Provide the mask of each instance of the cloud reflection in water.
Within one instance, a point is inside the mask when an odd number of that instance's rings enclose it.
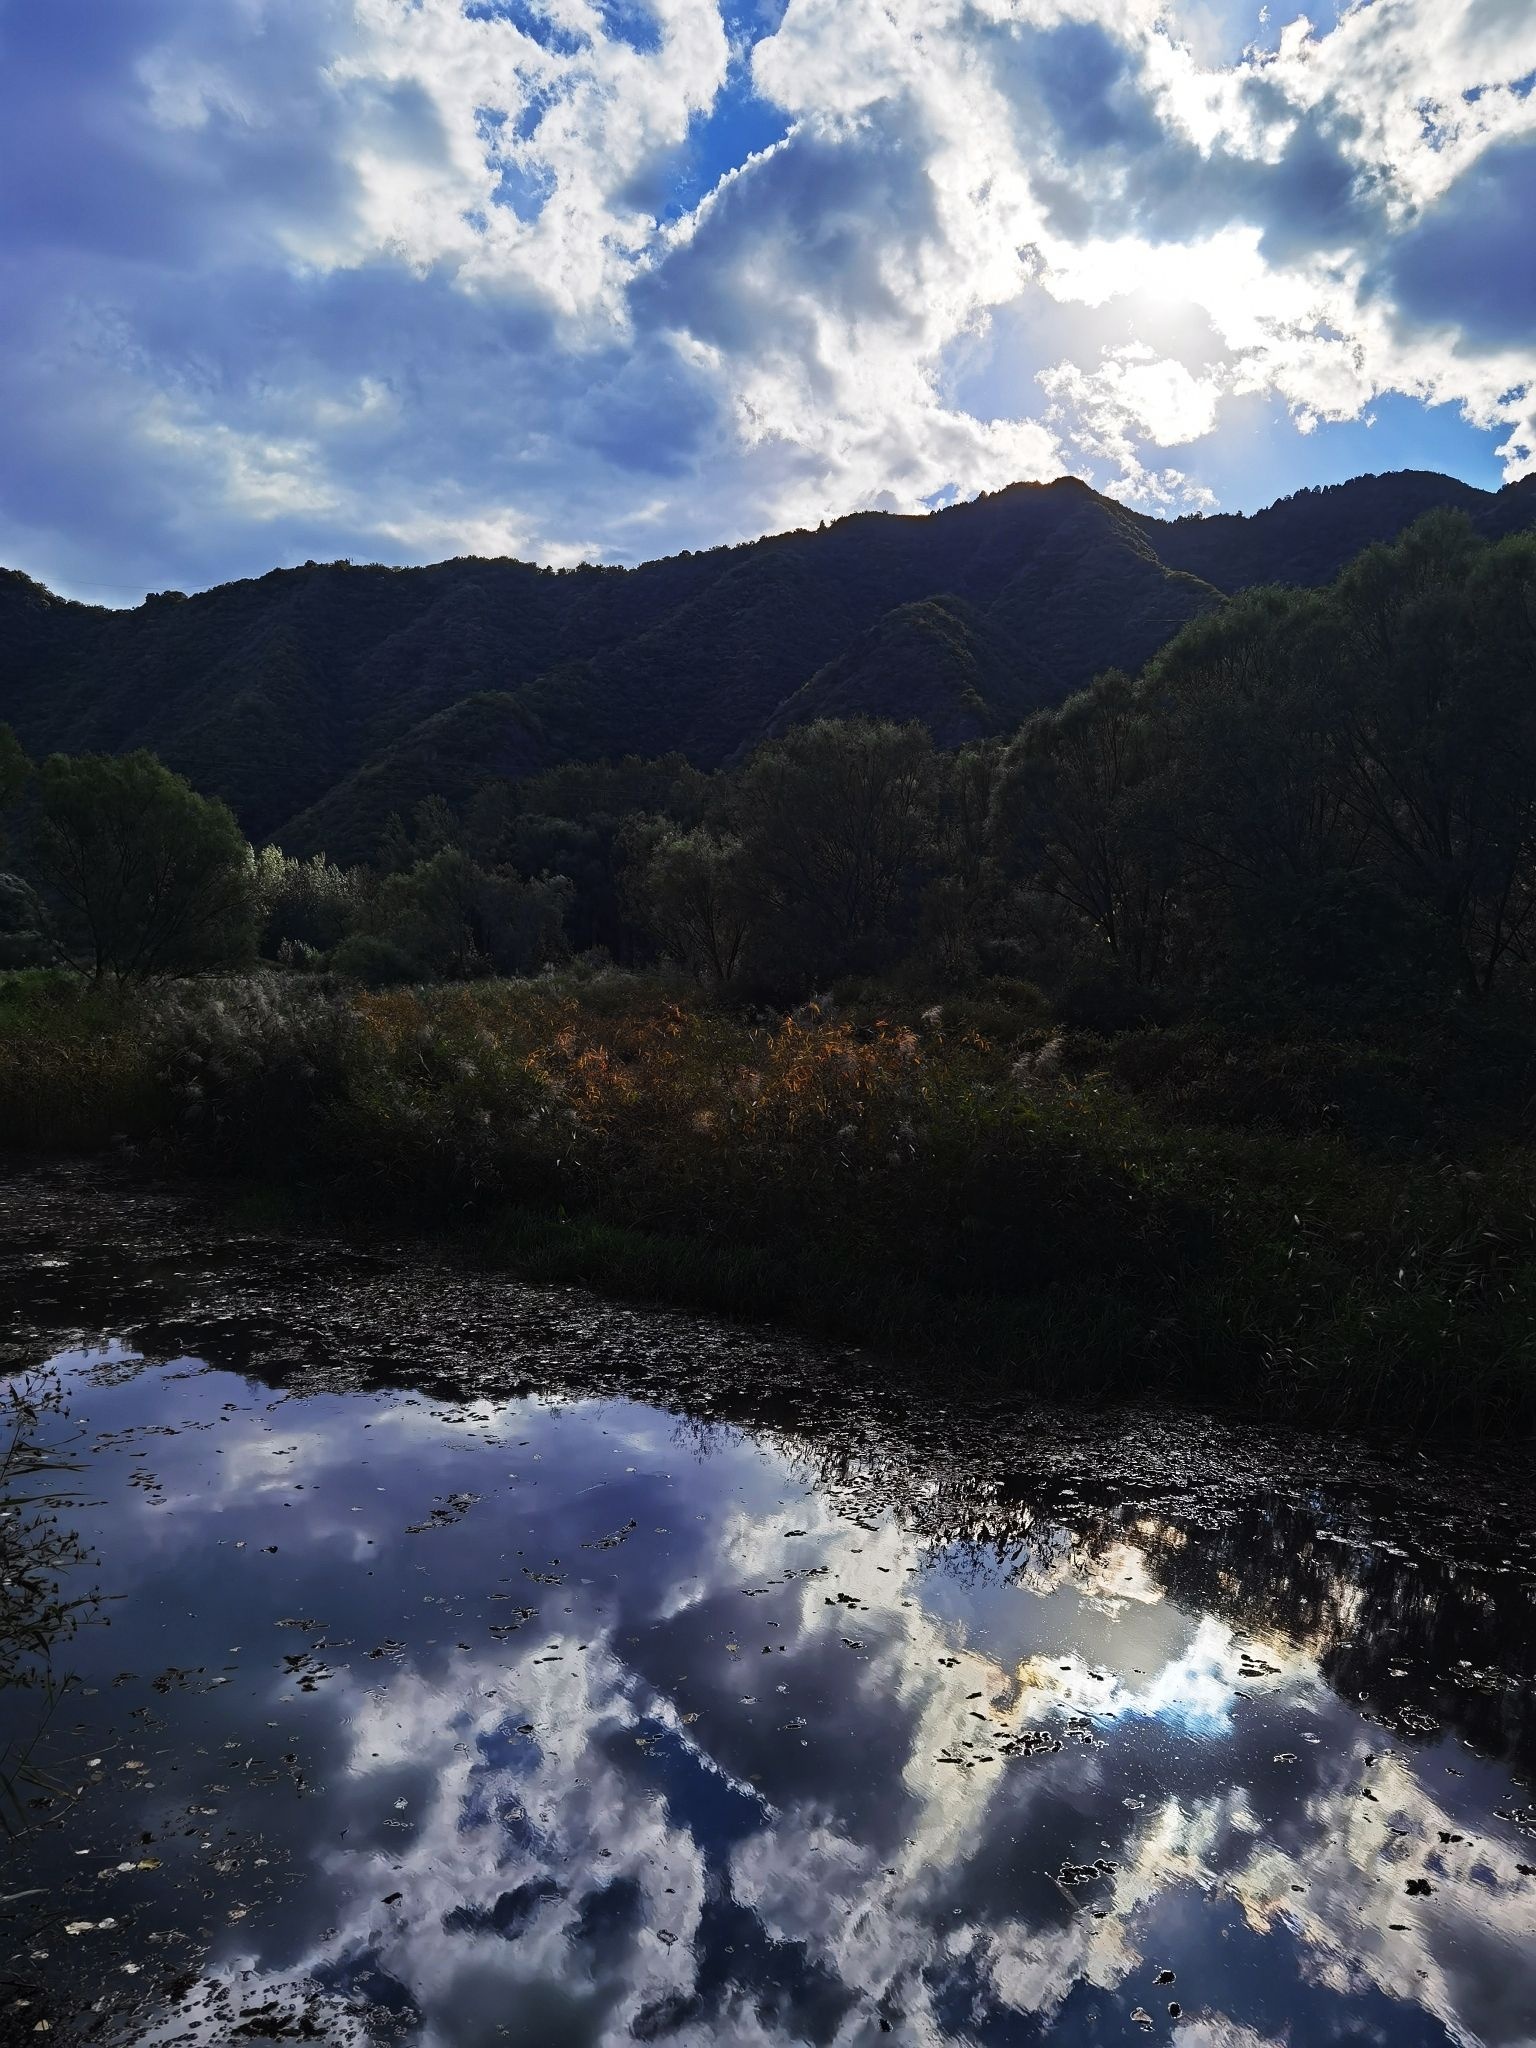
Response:
[[[291,1397],[195,1363],[139,1368],[74,1361],[74,1407],[91,1427],[93,1507],[81,1524],[124,1600],[70,1651],[87,1688],[52,1739],[87,1775],[79,1808],[21,1845],[22,1885],[51,1886],[13,1950],[29,1998],[105,2002],[130,2040],[220,2042],[265,2013],[322,2027],[324,2038],[457,2044],[774,2043],[1097,2041],[1137,2033],[1234,2048],[1335,2039],[1520,2044],[1536,2040],[1536,1889],[1518,1822],[1521,1724],[1510,1729],[1513,1763],[1482,1759],[1447,1730],[1385,1728],[1328,1677],[1388,1628],[1390,1672],[1446,1664],[1470,1585],[1364,1599],[1365,1561],[1270,1503],[1218,1530],[1022,1509],[998,1542],[979,1546],[855,1509],[804,1442],[695,1426],[635,1403],[437,1405],[401,1394]]]

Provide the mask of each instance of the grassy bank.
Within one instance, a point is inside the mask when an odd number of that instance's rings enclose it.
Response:
[[[142,1144],[164,1165],[282,1191],[340,1223],[376,1221],[441,1230],[536,1278],[587,1280],[620,1293],[790,1321],[1010,1385],[1070,1394],[1149,1393],[1246,1411],[1423,1430],[1528,1431],[1536,1418],[1536,1242],[1529,1154],[1486,1133],[1460,1150],[1376,1130],[1393,1087],[1411,1104],[1415,1081],[1380,1059],[1364,1061],[1366,1111],[1345,1121],[1330,1098],[1309,1130],[1311,1095],[1350,1096],[1326,1061],[1276,1053],[1236,1061],[1170,1032],[1108,1042],[1060,1035],[1026,1001],[750,1020],[683,1000],[662,985],[622,976],[365,993],[274,974],[121,998],[95,996],[45,976],[0,982],[0,1143],[21,1151]]]

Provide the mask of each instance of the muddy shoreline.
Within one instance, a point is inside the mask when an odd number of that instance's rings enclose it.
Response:
[[[890,1508],[923,1534],[1005,1541],[1011,1524],[1049,1499],[1122,1510],[1129,1502],[1215,1527],[1252,1500],[1282,1500],[1322,1513],[1341,1541],[1402,1547],[1415,1556],[1503,1568],[1536,1582],[1536,1483],[1526,1446],[1447,1444],[1232,1421],[1166,1404],[1081,1406],[999,1395],[995,1375],[973,1384],[801,1334],[648,1303],[628,1304],[573,1285],[531,1285],[439,1243],[249,1228],[200,1188],[146,1175],[131,1162],[71,1160],[0,1168],[0,1296],[7,1304],[0,1370],[22,1371],[65,1330],[85,1343],[111,1333],[156,1360],[188,1351],[296,1394],[408,1386],[439,1399],[633,1397],[696,1419],[814,1441],[820,1466],[873,1511]]]

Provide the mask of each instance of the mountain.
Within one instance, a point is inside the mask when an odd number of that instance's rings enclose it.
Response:
[[[896,607],[858,637],[847,651],[822,667],[775,711],[766,728],[771,737],[792,725],[817,719],[889,715],[891,706],[899,704],[901,717],[921,720],[941,746],[956,747],[995,731],[999,724],[998,706],[1007,699],[1013,667],[1006,644],[971,606],[951,597],[935,597]]]
[[[197,594],[158,593],[130,612],[63,601],[19,572],[0,572],[0,713],[31,752],[152,749],[203,789],[228,798],[251,836],[350,859],[370,853],[389,815],[433,790],[457,799],[489,775],[524,775],[566,760],[681,752],[704,768],[723,765],[796,720],[859,713],[923,719],[945,745],[1009,727],[1113,665],[1135,670],[1189,618],[1255,582],[1325,583],[1367,543],[1391,538],[1432,507],[1460,508],[1490,536],[1536,524],[1536,479],[1490,494],[1441,475],[1407,471],[1299,493],[1259,513],[1161,520],[1132,511],[1073,479],[1010,488],[925,517],[859,513],[824,527],[621,569],[548,570],[513,561],[463,559],[418,569],[312,563]]]

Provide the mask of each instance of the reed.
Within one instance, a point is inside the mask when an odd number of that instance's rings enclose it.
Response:
[[[144,994],[108,1007],[35,989],[0,1005],[0,1105],[6,1142],[23,1149],[140,1141],[163,1163],[298,1197],[339,1223],[379,1220],[452,1232],[535,1278],[588,1281],[620,1293],[790,1321],[1005,1384],[1089,1398],[1131,1392],[1313,1420],[1469,1432],[1530,1428],[1536,1416],[1536,1191],[1527,1153],[1516,1144],[1466,1163],[1190,1111],[1186,1047],[1175,1091],[1145,1090],[1040,1024],[1006,1041],[944,1014],[744,1017],[682,999],[663,985],[617,975],[368,992],[273,973]]]

